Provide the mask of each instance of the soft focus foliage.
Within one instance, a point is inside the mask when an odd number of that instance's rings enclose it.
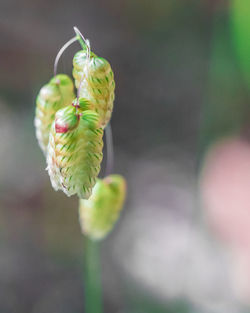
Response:
[[[250,40],[249,42],[250,24],[249,20],[250,14],[250,4],[249,0],[231,0],[232,4],[231,9],[231,15],[232,29],[234,37],[233,37],[235,44],[236,50],[238,54],[239,58],[239,63],[241,66],[243,72],[247,79],[248,85],[250,88],[250,57],[249,59],[250,51]]]

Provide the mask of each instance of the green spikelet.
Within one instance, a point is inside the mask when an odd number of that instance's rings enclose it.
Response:
[[[119,217],[121,211],[123,206],[126,194],[126,184],[125,180],[122,176],[118,175],[111,175],[102,180],[98,179],[91,196],[88,200],[81,200],[80,203],[79,212],[80,222],[83,233],[89,237],[94,240],[101,240],[111,231]]]
[[[74,89],[74,85],[72,80],[68,75],[64,74],[58,74],[50,80],[50,84],[55,84],[59,87],[64,103],[69,104],[71,104],[72,101],[75,97]]]
[[[55,190],[62,190],[69,196],[76,194],[81,198],[88,199],[96,182],[96,178],[100,170],[100,164],[102,160],[103,136],[103,131],[100,127],[99,115],[95,112],[89,109],[92,105],[83,99],[79,99],[79,106],[74,102],[72,106],[68,106],[60,110],[56,113],[55,120],[52,125],[49,140],[47,158],[47,167],[52,185]]]
[[[75,80],[75,84],[78,89],[81,83],[80,95],[85,98],[89,99],[94,105],[95,111],[100,115],[101,123],[102,127],[104,128],[110,120],[113,108],[114,96],[115,85],[113,72],[110,65],[108,61],[103,58],[97,56],[91,52],[89,60],[87,57],[87,51],[82,50],[77,52],[73,59],[73,76]]]
[[[74,86],[71,78],[64,74],[60,74],[52,78],[50,82],[41,88],[36,100],[36,111],[35,118],[34,122],[36,130],[36,136],[40,147],[46,155],[50,129],[55,116],[55,114],[58,110],[71,103],[75,97],[74,92]]]

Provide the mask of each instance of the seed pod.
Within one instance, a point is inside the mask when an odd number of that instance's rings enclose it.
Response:
[[[100,240],[104,238],[113,228],[115,224],[118,219],[123,206],[126,194],[126,184],[125,180],[122,176],[118,175],[111,175],[102,180],[98,179],[96,184],[93,189],[91,197],[87,200],[80,200],[79,213],[80,221],[82,232],[92,239],[95,240]]]
[[[77,88],[81,87],[80,92],[80,96],[89,99],[94,105],[95,111],[100,115],[101,123],[102,127],[104,128],[110,120],[113,108],[114,97],[114,93],[115,85],[113,72],[110,65],[108,61],[103,58],[97,56],[91,52],[89,60],[87,57],[87,51],[82,50],[77,52],[73,59],[73,76],[75,80],[75,84]]]
[[[39,146],[46,155],[50,129],[55,116],[55,114],[58,110],[71,103],[74,98],[74,86],[71,78],[64,74],[60,74],[51,79],[51,81],[47,84],[41,88],[36,101],[36,113],[34,122],[36,130],[36,136],[38,140]]]
[[[47,167],[52,185],[55,190],[63,190],[66,195],[70,196],[76,194],[81,198],[88,199],[96,182],[96,178],[100,170],[100,164],[102,160],[103,136],[103,131],[100,127],[99,117],[97,113],[87,109],[91,106],[89,102],[81,99],[78,106],[68,106],[60,110],[56,113],[55,120],[52,125],[49,139],[47,159]]]
[[[75,98],[74,89],[74,85],[72,80],[68,75],[64,74],[58,74],[50,80],[50,84],[56,84],[59,88],[62,95],[63,101],[63,102],[67,104],[71,104],[72,100]]]

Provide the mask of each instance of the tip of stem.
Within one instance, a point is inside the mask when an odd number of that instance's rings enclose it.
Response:
[[[79,30],[75,25],[73,28],[76,34],[78,34]]]
[[[88,39],[85,39],[85,38],[80,31],[75,25],[73,28],[76,35],[80,44],[81,44],[82,48],[85,49],[90,50],[90,44]]]

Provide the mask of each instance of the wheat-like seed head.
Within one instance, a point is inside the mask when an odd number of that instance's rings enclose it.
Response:
[[[95,240],[100,240],[104,238],[113,228],[115,224],[118,219],[123,206],[126,194],[126,184],[125,180],[122,176],[118,175],[111,175],[103,179],[98,179],[91,196],[88,200],[80,200],[79,213],[80,221],[82,232],[92,239]]]
[[[60,109],[71,103],[75,97],[74,92],[74,86],[71,78],[64,74],[60,74],[51,79],[49,83],[42,87],[37,97],[36,104],[36,111],[34,123],[36,130],[36,136],[40,147],[44,153],[46,155],[50,129],[52,124],[55,117],[56,112]]]
[[[92,105],[87,101],[80,99],[78,106],[68,106],[60,110],[56,113],[55,120],[52,125],[49,139],[47,159],[47,167],[51,182],[55,190],[61,189],[68,196],[76,194],[81,198],[88,199],[96,182],[96,178],[100,170],[100,164],[102,160],[103,136],[103,131],[100,127],[99,115],[95,112],[87,109]]]
[[[100,115],[101,123],[102,127],[104,128],[110,120],[113,108],[114,96],[115,84],[114,79],[114,75],[110,65],[108,61],[103,58],[97,56],[93,53],[90,54],[90,58],[87,57],[87,51],[82,50],[77,52],[73,59],[73,76],[75,80],[75,84],[78,89],[80,86],[80,96],[88,99],[94,104],[94,108],[96,112]]]

